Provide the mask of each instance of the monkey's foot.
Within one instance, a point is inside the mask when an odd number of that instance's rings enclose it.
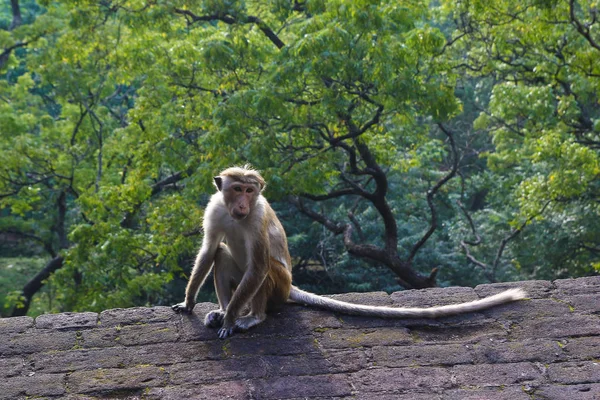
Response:
[[[191,313],[194,307],[194,305],[188,306],[185,301],[174,305],[171,307],[175,312],[182,313],[187,313],[187,314]]]
[[[218,328],[222,326],[223,325],[224,315],[225,315],[224,311],[220,310],[213,310],[208,313],[205,317],[204,322],[205,326],[212,328]]]
[[[259,324],[265,320],[266,319],[266,315],[261,316],[253,315],[248,315],[237,319],[235,323],[237,329],[245,331]]]

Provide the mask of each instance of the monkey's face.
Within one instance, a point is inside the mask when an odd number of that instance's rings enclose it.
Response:
[[[222,190],[225,203],[231,217],[236,220],[243,220],[248,216],[254,207],[260,193],[258,184],[254,183],[245,183],[237,181],[230,181],[228,178],[223,184]]]

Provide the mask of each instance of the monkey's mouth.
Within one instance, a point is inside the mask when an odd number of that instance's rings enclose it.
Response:
[[[231,214],[232,218],[239,221],[245,219],[248,215],[248,213],[241,213],[237,211],[233,211]]]

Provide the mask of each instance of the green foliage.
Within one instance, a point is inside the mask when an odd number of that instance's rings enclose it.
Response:
[[[480,99],[482,112],[474,122],[474,128],[489,133],[494,147],[486,153],[488,166],[494,183],[490,187],[488,218],[478,221],[478,225],[498,229],[497,221],[510,226],[509,231],[523,227],[523,234],[516,239],[512,263],[519,266],[518,272],[547,278],[592,273],[594,261],[598,256],[598,226],[589,220],[598,220],[598,182],[600,175],[600,138],[594,130],[594,124],[600,114],[597,107],[600,65],[590,60],[599,56],[597,22],[590,22],[597,6],[594,1],[573,2],[571,11],[569,2],[541,3],[537,1],[525,2],[499,1],[493,5],[482,2],[459,3],[443,2],[441,10],[454,20],[456,30],[449,35],[457,39],[451,51],[463,57],[457,61],[473,79],[493,77],[495,82],[488,99]],[[494,220],[493,215],[501,215],[500,220]],[[591,24],[586,34],[585,23]]]

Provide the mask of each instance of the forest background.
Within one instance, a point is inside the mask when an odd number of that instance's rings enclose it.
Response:
[[[313,0],[230,1],[134,0],[7,0],[0,2],[0,311],[2,316],[103,309],[139,305],[166,305],[180,301],[201,237],[202,210],[213,190],[212,177],[224,167],[249,163],[262,171],[268,182],[266,193],[288,233],[296,284],[319,293],[384,290],[582,276],[600,273],[600,19],[597,0],[335,1]],[[201,291],[200,300],[212,299],[211,289]]]

